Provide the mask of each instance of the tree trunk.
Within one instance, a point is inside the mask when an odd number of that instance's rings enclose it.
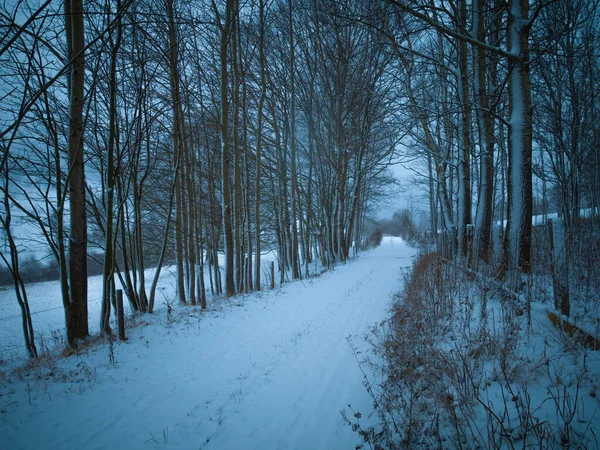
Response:
[[[459,100],[461,109],[459,147],[458,176],[458,212],[457,216],[458,228],[459,254],[459,258],[466,258],[469,251],[468,247],[467,226],[472,223],[471,202],[470,174],[471,136],[471,114],[468,75],[469,71],[467,41],[461,40],[458,45],[459,69],[458,71],[459,79],[458,85],[459,89]],[[467,25],[467,9],[466,0],[461,0],[459,8],[459,27],[465,29]]]
[[[255,237],[256,244],[255,275],[254,286],[257,291],[261,291],[261,219],[260,215],[261,181],[261,168],[263,129],[263,110],[266,97],[265,57],[264,46],[265,22],[265,0],[259,0],[260,29],[259,46],[260,70],[260,84],[261,92],[257,111],[256,152],[255,201],[255,228],[256,232]]]
[[[291,120],[290,129],[291,165],[291,218],[292,250],[291,254],[292,262],[292,275],[294,279],[300,279],[301,275],[299,259],[299,248],[297,222],[297,194],[298,190],[296,156],[297,151],[296,134],[296,108],[295,75],[295,49],[293,19],[293,4],[292,0],[288,0],[289,17],[290,61],[290,72]]]
[[[25,344],[30,358],[38,358],[37,349],[35,343],[35,336],[31,318],[31,314],[25,285],[21,277],[18,253],[18,249],[13,237],[11,227],[11,221],[12,217],[9,196],[9,162],[5,160],[4,171],[5,169],[4,186],[4,217],[0,216],[0,221],[5,232],[5,237],[9,245],[10,261],[5,257],[4,253],[0,252],[0,257],[4,262],[11,273],[16,297],[21,310],[22,327]]]
[[[108,138],[106,178],[106,205],[105,248],[103,275],[103,289],[100,328],[101,332],[111,334],[110,315],[112,285],[114,281],[115,260],[114,249],[115,240],[113,235],[115,171],[114,164],[115,143],[117,134],[117,112],[116,101],[117,81],[116,77],[117,65],[117,58],[121,42],[122,33],[120,9],[120,0],[117,0],[117,8],[116,41],[112,43],[112,31],[110,40],[112,44],[110,66],[109,105],[109,134]],[[107,4],[107,8],[110,16],[110,4]]]
[[[240,72],[241,42],[238,24],[240,17],[236,17],[232,24],[231,42],[232,56],[231,54],[232,68],[232,77],[233,91],[232,95],[233,113],[233,125],[232,148],[234,153],[233,158],[234,171],[233,214],[234,250],[235,274],[234,278],[235,286],[235,292],[243,292],[243,247],[242,243],[243,239],[242,226],[243,221],[242,214],[242,198],[241,157],[239,138],[240,110],[240,94],[239,92],[242,79]],[[233,9],[237,9],[237,1]]]
[[[83,339],[89,335],[88,322],[87,252],[87,224],[85,179],[84,168],[83,115],[84,97],[84,46],[84,19],[83,0],[65,0],[65,10],[67,53],[67,60],[72,62],[68,72],[69,112],[69,134],[68,143],[69,165],[69,205],[70,225],[69,248],[69,298],[65,308],[67,335],[68,344],[72,347],[76,347],[78,339]]]
[[[474,72],[474,96],[477,109],[477,115],[479,134],[480,158],[480,177],[475,226],[475,245],[478,259],[489,263],[491,243],[491,232],[493,213],[493,120],[491,115],[486,83],[486,60],[487,56],[485,50],[475,46],[473,50]],[[485,29],[484,16],[485,0],[477,0],[476,6],[473,10],[473,26],[477,41],[485,42]]]
[[[509,59],[509,113],[508,162],[509,166],[508,177],[508,222],[505,240],[506,264],[507,269],[519,268],[528,274],[531,268],[532,198],[532,114],[529,57],[529,0],[510,0],[508,7],[509,16],[507,33],[508,49],[511,55]]]
[[[234,273],[234,253],[232,207],[231,182],[231,154],[229,130],[228,71],[228,45],[231,33],[231,26],[234,19],[234,0],[227,0],[226,5],[226,12],[225,23],[221,24],[220,51],[221,113],[221,127],[222,171],[223,215],[223,222],[225,246],[225,286],[226,296],[230,297],[235,294]]]
[[[183,209],[185,181],[181,176],[183,169],[182,165],[178,162],[183,156],[183,148],[182,142],[184,138],[182,134],[183,127],[182,125],[180,92],[179,83],[178,56],[178,43],[176,34],[173,4],[173,0],[166,0],[168,20],[169,52],[170,85],[173,116],[173,143],[175,179],[175,221],[174,225],[175,229],[177,269],[177,293],[180,303],[185,304],[186,302],[184,243],[183,222]]]

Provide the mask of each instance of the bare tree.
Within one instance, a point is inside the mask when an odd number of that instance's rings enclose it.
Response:
[[[66,27],[67,59],[72,62],[68,75],[69,108],[69,139],[68,143],[69,163],[68,183],[69,187],[69,211],[70,223],[69,246],[69,281],[70,295],[64,305],[66,315],[68,345],[77,346],[77,340],[87,337],[89,333],[88,325],[87,270],[87,225],[86,192],[84,169],[83,112],[84,102],[84,64],[85,60],[84,49],[84,12],[82,0],[64,0]]]
[[[110,39],[111,43],[110,62],[109,111],[109,134],[108,139],[106,176],[107,180],[106,205],[105,248],[103,276],[103,290],[100,328],[102,332],[110,333],[110,317],[111,295],[114,285],[115,255],[114,257],[115,238],[113,230],[114,224],[115,170],[114,163],[117,132],[117,108],[116,104],[117,92],[117,58],[122,39],[121,14],[120,10],[121,2],[118,0],[116,5],[119,18],[116,27],[116,35],[114,40],[111,32]],[[110,5],[106,6],[110,18]]]
[[[220,31],[220,59],[221,107],[221,124],[222,170],[223,220],[225,244],[225,291],[227,296],[235,295],[234,268],[233,215],[231,188],[231,146],[229,128],[229,100],[228,96],[229,82],[228,56],[233,24],[235,20],[235,0],[227,0],[226,4],[225,17],[222,18],[214,2],[213,5]]]

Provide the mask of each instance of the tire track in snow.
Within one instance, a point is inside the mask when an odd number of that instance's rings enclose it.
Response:
[[[364,413],[370,412],[371,402],[362,385],[362,376],[346,340],[347,335],[357,336],[356,345],[372,323],[385,319],[391,295],[401,288],[399,267],[408,265],[416,251],[386,238],[379,248],[363,253],[358,260],[342,265],[318,278],[288,284],[279,289],[222,301],[222,306],[199,314],[187,309],[181,321],[170,322],[159,312],[150,326],[131,329],[128,343],[115,343],[116,366],[107,366],[107,347],[100,346],[81,356],[57,363],[68,374],[81,361],[82,367],[92,369],[94,376],[80,384],[70,379],[63,385],[55,380],[47,385],[42,381],[29,398],[29,383],[19,382],[1,391],[0,407],[5,403],[18,405],[7,409],[0,427],[0,448],[117,448],[140,449],[154,448],[259,449],[352,449],[359,441],[359,436],[343,423],[339,411],[349,403]]]
[[[407,257],[404,264],[410,264],[410,257],[417,252],[389,239],[381,247],[361,256],[359,260],[342,266],[311,283],[289,285],[273,307],[284,309],[281,326],[290,328],[285,336],[293,345],[272,341],[271,346],[287,349],[268,357],[259,368],[243,380],[240,397],[214,408],[227,417],[210,431],[204,440],[206,449],[262,448],[292,449],[299,448],[353,448],[360,440],[343,422],[340,412],[348,403],[369,408],[371,403],[362,385],[362,376],[346,339],[349,335],[358,336],[357,344],[364,350],[359,341],[372,324],[386,318],[390,296],[401,288],[399,257]],[[268,376],[262,370],[268,367]],[[274,331],[273,338],[280,335]]]

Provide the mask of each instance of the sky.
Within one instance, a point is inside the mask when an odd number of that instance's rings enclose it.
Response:
[[[397,210],[406,208],[416,210],[427,210],[428,208],[425,196],[422,190],[419,186],[415,186],[412,181],[415,176],[414,172],[410,170],[410,162],[398,163],[390,166],[389,170],[400,184],[387,198],[379,208],[376,214],[378,219],[389,219]]]

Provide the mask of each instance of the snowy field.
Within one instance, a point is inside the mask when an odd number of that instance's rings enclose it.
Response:
[[[64,310],[60,294],[60,286],[57,280],[30,284],[26,285],[38,351],[66,342]],[[19,364],[27,358],[27,354],[23,337],[21,311],[12,286],[1,286],[0,291],[0,360],[11,365]],[[90,333],[94,334],[99,332],[102,293],[102,275],[88,277],[88,320]],[[175,298],[176,282],[176,266],[166,266],[162,268],[157,289],[155,311],[159,310],[166,306],[167,302],[173,303]],[[277,257],[275,251],[269,251],[261,254],[263,265],[266,269],[271,261],[275,261]],[[155,273],[155,268],[149,268],[145,272],[147,295]],[[124,298],[125,314],[132,313],[128,301]],[[205,267],[205,283],[209,292],[208,267]],[[224,268],[224,255],[219,254],[219,265]],[[115,276],[116,289],[122,289],[119,278]],[[112,325],[116,330],[116,323],[114,313],[111,317]],[[265,270],[264,281],[266,284],[269,280]]]
[[[355,336],[354,344],[366,351],[362,338],[372,324],[387,317],[391,295],[401,290],[400,268],[409,266],[416,252],[397,238],[385,238],[381,246],[317,278],[287,284],[275,290],[210,302],[208,310],[175,307],[171,314],[165,307],[153,315],[139,317],[135,326],[127,330],[129,340],[108,345],[92,345],[78,355],[41,363],[29,373],[0,374],[1,449],[158,448],[255,449],[350,449],[360,443],[359,436],[343,423],[340,413],[348,404],[364,412],[372,410],[371,401],[362,384],[363,376],[347,341],[347,336]]]
[[[60,284],[56,281],[43,282],[26,285],[34,330],[36,334],[36,344],[40,350],[45,344],[51,346],[60,340],[65,341],[65,319],[60,290]],[[0,360],[19,360],[26,356],[26,352],[23,339],[21,312],[12,286],[2,286],[0,290]],[[102,275],[88,277],[88,318],[90,333],[97,333],[99,328],[102,292]],[[176,284],[175,267],[163,267],[157,290],[156,310],[164,307],[166,296],[175,291]],[[149,288],[155,269],[147,269],[146,274],[147,285]],[[130,313],[128,301],[124,298],[125,312]],[[117,289],[122,289],[119,279],[115,276]]]

